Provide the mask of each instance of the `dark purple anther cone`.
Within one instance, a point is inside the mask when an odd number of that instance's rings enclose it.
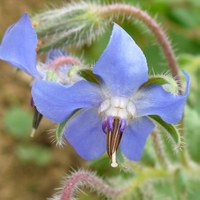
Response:
[[[122,137],[122,133],[123,133],[126,127],[126,120],[124,119],[120,119],[119,117],[115,117],[109,116],[106,121],[103,122],[102,127],[104,131],[107,135],[107,152],[110,158],[111,158],[114,152],[115,154],[118,148]]]

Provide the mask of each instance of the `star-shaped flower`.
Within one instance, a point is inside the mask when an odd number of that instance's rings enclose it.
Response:
[[[68,76],[68,72],[73,69],[73,65],[81,65],[80,61],[77,59],[68,55],[63,49],[53,49],[48,52],[46,62],[42,63],[36,64],[36,50],[38,41],[36,33],[32,25],[29,15],[26,12],[17,22],[9,27],[6,31],[2,40],[0,47],[0,59],[6,61],[16,68],[21,70],[32,77],[33,81],[34,82],[38,80],[45,79],[51,79],[54,77],[53,81],[59,82],[63,84],[71,84],[81,79],[82,78],[74,73],[71,78]],[[39,125],[42,118],[42,115],[39,113],[34,105],[34,102],[31,100],[34,109],[34,113],[33,128],[37,129]]]
[[[116,152],[119,148],[128,159],[138,161],[141,157],[145,143],[148,136],[154,128],[154,123],[147,115],[159,115],[166,123],[176,123],[180,121],[182,117],[184,106],[189,90],[190,80],[188,75],[184,73],[187,80],[186,90],[184,95],[175,95],[163,89],[162,85],[153,84],[144,88],[140,86],[148,80],[148,71],[146,59],[143,53],[130,36],[118,25],[114,23],[113,31],[108,46],[99,59],[93,68],[93,72],[99,79],[101,83],[97,84],[83,80],[76,83],[70,87],[65,87],[56,83],[45,81],[38,81],[33,87],[32,94],[36,105],[39,111],[48,118],[55,122],[59,123],[63,122],[75,111],[81,108],[81,110],[69,120],[65,128],[64,134],[69,143],[72,145],[81,157],[87,160],[95,159],[105,153],[106,149],[108,154],[112,159],[112,167],[117,166],[116,159]]]

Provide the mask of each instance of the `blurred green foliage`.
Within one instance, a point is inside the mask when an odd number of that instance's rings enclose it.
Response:
[[[17,146],[16,151],[17,156],[22,160],[27,163],[34,163],[39,166],[44,166],[49,164],[51,160],[51,157],[50,153],[49,148],[48,148],[43,145],[35,144],[36,145],[30,144],[25,144],[27,145],[22,144]]]
[[[51,159],[50,149],[41,144],[33,144],[30,140],[30,132],[31,134],[33,115],[26,111],[21,107],[17,106],[14,106],[7,110],[3,119],[5,127],[8,133],[9,134],[18,140],[18,142],[16,146],[15,147],[15,152],[17,156],[21,161],[26,163],[35,164],[39,166],[44,166],[49,164]]]
[[[32,115],[24,110],[23,109],[23,108],[15,106],[16,107],[10,107],[12,108],[8,109],[4,117],[4,122],[5,126],[9,133],[15,137],[15,138],[22,139],[22,140],[27,139],[28,136],[31,131],[32,125]]]

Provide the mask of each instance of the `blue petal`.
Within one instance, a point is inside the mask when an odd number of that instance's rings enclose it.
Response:
[[[153,130],[155,126],[154,125],[152,121],[146,117],[139,117],[141,118],[136,118],[132,120],[129,124],[127,128],[123,134],[120,146],[120,148],[123,153],[128,159],[136,161],[140,160],[141,156],[143,152],[144,146],[146,142],[146,140],[148,136]]]
[[[73,146],[79,155],[83,158],[87,160],[95,159],[99,157],[106,152],[106,136],[102,129],[101,125],[102,123],[101,117],[98,115],[97,110],[91,108],[81,112],[81,113],[69,122],[67,126],[64,134],[69,143]]]
[[[112,95],[121,96],[128,96],[132,94],[136,90],[137,90],[140,85],[148,80],[148,70],[145,56],[141,50],[130,36],[118,25],[114,23],[113,31],[108,45],[106,49],[94,67],[94,73],[102,78],[106,86],[110,91]]]
[[[183,72],[186,78],[187,82],[186,90],[184,95],[183,96],[179,95],[175,95],[171,93],[166,91],[159,85],[151,85],[147,87],[144,89],[140,90],[138,96],[136,95],[137,96],[135,102],[137,115],[141,116],[152,115],[159,115],[162,119],[168,123],[172,124],[173,123],[178,123],[181,119],[183,114],[185,102],[187,97],[189,93],[190,83],[190,79],[189,75],[185,72]]]
[[[19,21],[8,28],[3,38],[2,42],[0,46],[0,59],[4,60],[8,62],[14,66],[34,77],[40,77],[40,75],[36,68],[36,52],[37,40],[37,36],[33,28],[30,20],[28,14],[24,14],[19,20]]]
[[[90,83],[85,81],[81,81],[71,86],[64,86],[58,83],[45,81],[38,81],[33,85],[32,90],[32,94],[34,102],[39,112],[49,119],[53,121],[58,123],[62,122],[75,110],[79,108],[91,107],[95,107],[99,105],[102,100],[101,93],[99,89],[96,84]]]

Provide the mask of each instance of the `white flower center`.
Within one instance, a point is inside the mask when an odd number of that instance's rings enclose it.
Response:
[[[130,99],[123,97],[110,97],[112,98],[108,98],[104,101],[101,104],[98,111],[99,111],[99,115],[100,114],[107,119],[108,116],[118,117],[122,119],[128,120],[129,119],[134,118],[136,111],[135,105],[134,104]]]

